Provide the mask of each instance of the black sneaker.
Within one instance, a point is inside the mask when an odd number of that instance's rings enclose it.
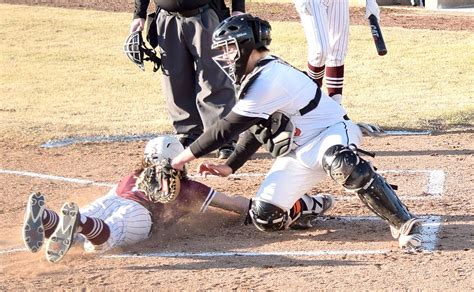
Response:
[[[315,195],[311,195],[312,199],[317,201],[317,206],[316,204],[314,210],[305,211],[296,221],[292,223],[289,227],[294,230],[305,230],[313,227],[312,222],[318,217],[322,216],[331,209],[333,208],[334,204],[334,196],[327,194],[319,194]]]
[[[225,145],[220,148],[219,149],[217,153],[217,157],[220,159],[225,159],[229,158],[235,149],[236,148],[232,145],[226,144],[228,145]]]
[[[195,140],[196,139],[189,137],[191,136],[181,136],[179,137],[179,141],[183,146],[184,148],[188,148]]]

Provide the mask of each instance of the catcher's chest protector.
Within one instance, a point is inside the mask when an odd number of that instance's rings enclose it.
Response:
[[[252,126],[249,130],[271,155],[275,157],[283,156],[289,153],[292,149],[295,127],[288,116],[281,112],[275,112],[263,123]],[[260,75],[265,65],[273,61],[279,61],[280,59],[272,56],[272,58],[264,59],[258,62],[252,73],[246,77],[244,83],[242,84],[238,95],[239,99],[244,99],[248,90],[254,82]]]
[[[274,113],[263,123],[255,125],[250,128],[250,132],[253,133],[256,138],[273,157],[279,157],[288,154],[293,148],[293,143],[295,130],[295,126],[291,120],[291,116],[290,116],[278,111]],[[271,58],[260,60],[251,74],[246,77],[240,88],[238,95],[239,99],[243,99],[251,86],[261,73],[265,65],[266,65],[273,61],[279,62],[287,66],[294,67],[275,56],[271,56]],[[321,96],[321,91],[318,86],[314,99],[309,102],[306,106],[298,111],[298,115],[304,115],[318,106]]]

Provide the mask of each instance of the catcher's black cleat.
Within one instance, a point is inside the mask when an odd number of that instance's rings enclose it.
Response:
[[[42,247],[44,240],[45,235],[44,232],[43,220],[42,219],[44,211],[45,205],[45,199],[43,194],[39,192],[35,193],[32,193],[29,197],[26,208],[25,213],[23,228],[23,240],[26,248],[30,251],[34,253],[38,251]]]
[[[65,203],[62,208],[60,214],[60,220],[58,225],[55,231],[51,236],[48,242],[46,252],[46,256],[47,260],[54,263],[60,261],[71,247],[78,226],[80,221],[80,215],[78,207],[75,203]]]
[[[332,195],[326,194],[319,194],[310,196],[315,202],[313,210],[303,210],[301,216],[293,222],[290,226],[291,229],[298,230],[303,230],[308,229],[313,227],[312,221],[318,217],[322,216],[334,206],[334,199]]]

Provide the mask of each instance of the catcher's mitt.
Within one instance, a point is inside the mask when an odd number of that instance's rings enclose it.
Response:
[[[160,162],[144,169],[137,180],[137,188],[145,193],[150,200],[155,203],[168,203],[176,199],[180,192],[181,180],[187,176],[185,171],[176,170],[171,167],[171,163],[169,159],[165,159]]]

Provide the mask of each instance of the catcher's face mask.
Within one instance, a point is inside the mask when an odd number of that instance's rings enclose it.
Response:
[[[238,62],[241,58],[241,56],[238,43],[235,38],[220,41],[212,44],[212,49],[216,49],[220,51],[220,54],[214,57],[213,58],[214,62],[219,66],[232,81],[235,84],[241,77],[239,73],[243,75],[238,68],[242,64],[238,64]],[[243,65],[246,67],[246,64]]]
[[[124,44],[123,49],[128,58],[142,70],[145,71],[144,61],[150,61],[154,63],[154,67],[153,71],[156,72],[159,68],[161,64],[161,59],[157,56],[155,50],[147,48],[143,40],[141,31],[135,31],[128,36]]]
[[[142,70],[144,70],[144,53],[141,49],[143,42],[141,31],[136,31],[131,34],[128,37],[125,42],[124,47],[124,52],[130,60],[134,63]]]
[[[213,58],[218,64],[221,69],[227,74],[234,84],[240,84],[244,78],[247,72],[247,64],[253,50],[268,46],[271,41],[270,32],[271,28],[269,23],[258,18],[247,14],[243,14],[230,17],[221,22],[217,28],[213,31],[213,43],[212,48],[221,50],[222,54]]]

